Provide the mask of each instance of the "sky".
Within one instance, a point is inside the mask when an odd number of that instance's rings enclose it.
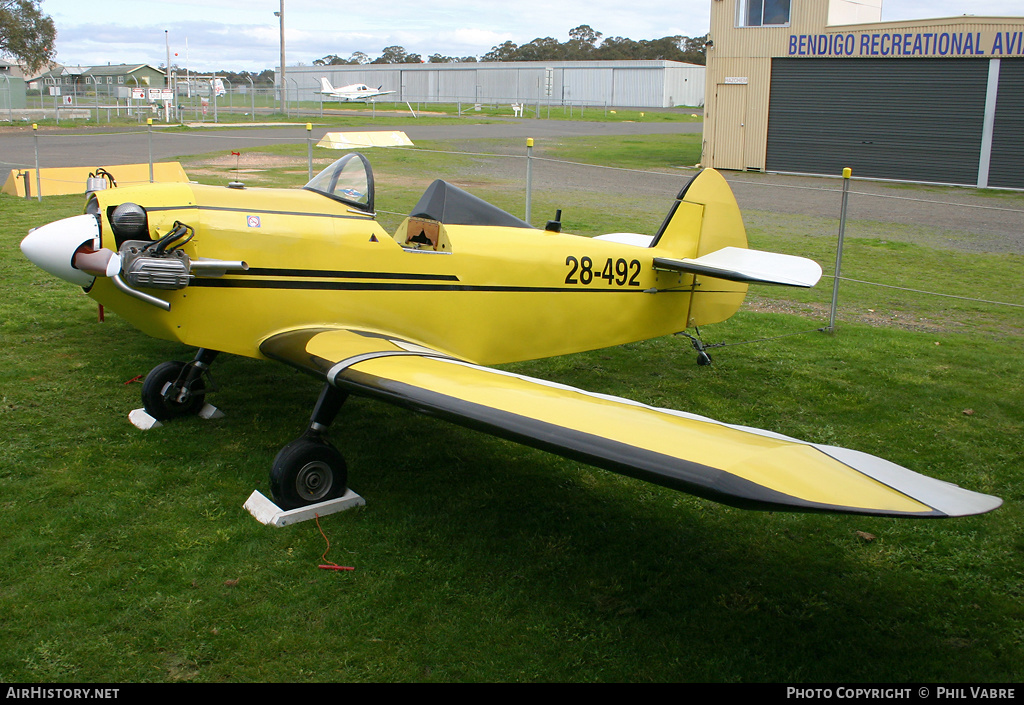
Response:
[[[425,58],[434,53],[455,57],[480,56],[506,41],[521,45],[541,36],[567,42],[569,30],[585,23],[606,37],[617,36],[637,40],[679,35],[694,37],[708,33],[710,0],[571,0],[519,0],[510,3],[491,0],[383,0],[376,3],[323,0],[285,0],[286,65],[311,65],[314,60],[333,54],[346,58],[358,50],[375,59],[385,47],[398,45]],[[57,61],[62,64],[85,65],[140,63],[164,66],[169,45],[172,63],[198,70],[262,71],[280,64],[279,0],[42,0],[41,9],[55,20],[57,31]],[[882,21],[946,17],[968,14],[984,16],[1024,16],[1024,0],[883,0]]]

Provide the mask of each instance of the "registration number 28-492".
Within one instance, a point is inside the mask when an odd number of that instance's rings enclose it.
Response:
[[[568,256],[565,261],[565,265],[569,268],[564,281],[568,284],[578,284],[589,285],[593,283],[604,283],[609,285],[640,287],[639,277],[641,270],[641,263],[637,260],[613,259],[609,258],[601,265],[586,256],[580,257]]]

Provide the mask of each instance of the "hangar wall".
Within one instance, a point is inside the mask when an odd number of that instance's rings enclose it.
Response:
[[[1024,188],[1024,146],[1019,136],[1024,128],[1024,17],[1002,18],[963,17],[880,23],[881,0],[713,0],[706,84],[703,164],[719,168],[837,175],[848,165],[856,175],[887,179],[1015,188]]]
[[[334,86],[362,83],[396,92],[389,99],[418,102],[458,102],[541,103],[628,107],[651,107],[698,106],[703,104],[705,67],[675,61],[581,61],[577,62],[489,62],[442,64],[403,64],[306,66],[286,67],[286,76],[290,92],[297,89],[301,100],[317,100],[321,76],[326,76]]]

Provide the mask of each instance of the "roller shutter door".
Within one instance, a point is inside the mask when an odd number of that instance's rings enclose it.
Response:
[[[973,185],[977,184],[989,62],[984,60],[951,59],[776,59],[772,63],[766,167],[772,171],[839,175],[848,166],[855,175],[878,178]]]
[[[1024,188],[1024,59],[1001,59],[989,174],[989,186]]]

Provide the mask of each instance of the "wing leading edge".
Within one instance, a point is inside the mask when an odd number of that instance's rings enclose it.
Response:
[[[468,363],[397,339],[353,330],[315,329],[281,333],[262,342],[263,354],[314,374],[343,391],[379,399],[623,474],[727,504],[752,509],[835,512],[887,516],[946,517],[978,514],[1000,507],[1002,500],[924,476],[879,458],[853,450],[808,443],[763,430],[725,424],[704,417],[599,394]]]

